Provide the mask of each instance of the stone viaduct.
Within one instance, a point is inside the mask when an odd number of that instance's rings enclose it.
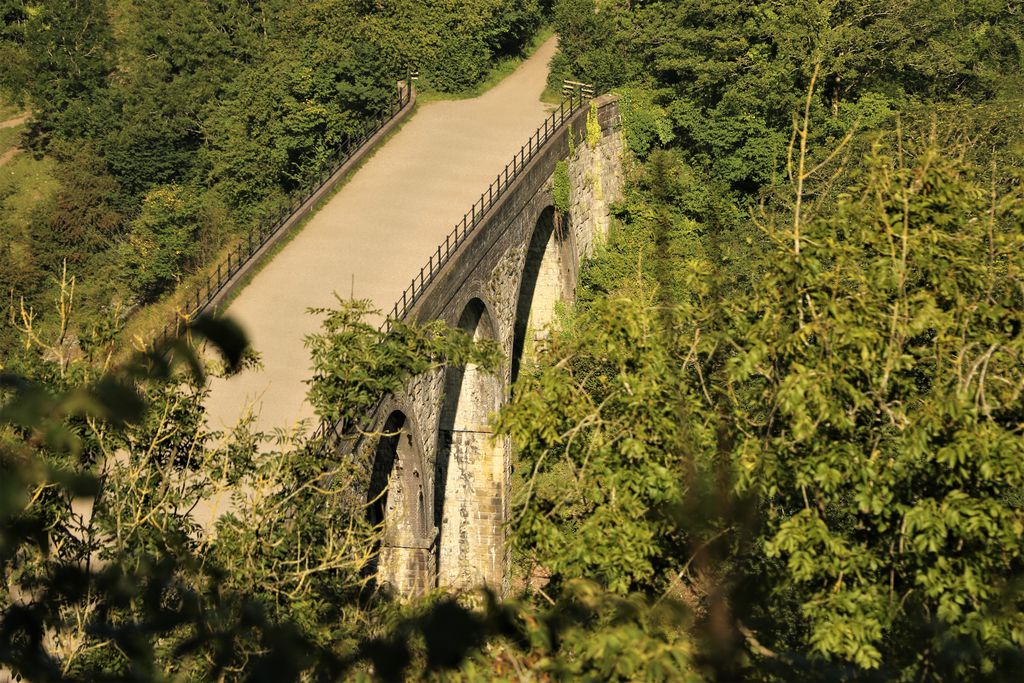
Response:
[[[467,219],[436,252],[407,295],[396,305],[392,316],[418,322],[441,319],[480,338],[498,341],[508,360],[495,376],[472,365],[435,371],[411,379],[402,393],[384,398],[364,435],[338,448],[373,463],[368,492],[372,516],[384,526],[383,540],[377,559],[378,582],[400,594],[418,594],[435,587],[467,588],[485,584],[502,593],[507,589],[509,559],[504,537],[508,514],[512,462],[510,445],[492,436],[488,418],[505,401],[521,360],[553,319],[556,304],[573,300],[579,264],[608,229],[608,203],[621,197],[623,144],[617,98],[606,96],[556,112],[479,202]],[[570,195],[570,210],[556,211],[552,190],[560,160],[567,160]]]

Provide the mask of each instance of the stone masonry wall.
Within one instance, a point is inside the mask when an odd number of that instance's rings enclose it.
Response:
[[[607,236],[609,225],[609,207],[611,203],[623,199],[624,181],[622,158],[625,147],[618,107],[613,110],[607,109],[601,111],[602,127],[609,127],[592,148],[588,142],[584,131],[577,131],[574,140],[574,154],[569,160],[570,202],[570,222],[574,232],[577,263],[592,255],[595,246]]]

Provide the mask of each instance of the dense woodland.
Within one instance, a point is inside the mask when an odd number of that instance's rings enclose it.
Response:
[[[3,5],[4,86],[33,107],[29,146],[58,160],[59,192],[11,242],[0,278],[55,313],[3,370],[0,568],[6,577],[0,663],[35,680],[438,678],[516,680],[1013,681],[1024,667],[1024,5],[996,0],[665,1],[556,0],[551,7],[523,1],[244,3],[46,2]],[[375,530],[358,495],[367,472],[293,439],[240,429],[225,439],[202,427],[203,370],[186,342],[110,368],[103,338],[80,334],[70,351],[67,329],[99,323],[98,308],[60,296],[64,260],[81,281],[134,267],[127,245],[147,241],[175,256],[154,291],[125,293],[125,302],[156,297],[206,252],[182,254],[177,239],[211,251],[293,188],[350,124],[379,106],[414,54],[424,79],[440,92],[471,89],[501,57],[516,53],[547,20],[561,38],[551,83],[568,76],[620,94],[629,153],[627,197],[616,206],[610,238],[583,268],[577,302],[525,367],[494,425],[514,443],[514,595],[437,595],[407,605],[371,589]],[[323,334],[312,341],[318,378],[310,394],[324,416],[359,416],[381,395],[427,367],[471,361],[497,367],[496,351],[441,326],[399,327],[382,339],[356,302],[327,313]],[[258,493],[220,520],[215,540],[194,525],[188,510],[201,497],[238,487]],[[228,321],[200,320],[193,331],[224,351],[226,371],[245,371],[244,336]]]

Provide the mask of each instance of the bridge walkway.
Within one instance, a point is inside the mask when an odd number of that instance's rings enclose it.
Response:
[[[333,293],[371,300],[380,310],[389,310],[424,261],[472,203],[542,121],[549,108],[539,100],[545,86],[548,64],[557,46],[553,37],[499,84],[478,98],[423,104],[410,120],[366,162],[309,222],[248,284],[226,311],[245,328],[264,365],[262,371],[250,371],[231,378],[213,380],[207,406],[211,428],[231,428],[249,408],[256,414],[256,429],[291,428],[300,420],[314,417],[305,397],[311,362],[302,338],[318,330],[320,321],[306,312],[307,308],[333,306]]]

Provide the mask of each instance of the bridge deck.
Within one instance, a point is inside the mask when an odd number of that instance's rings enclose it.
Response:
[[[389,309],[427,257],[466,210],[544,118],[547,107],[539,101],[556,43],[553,38],[501,83],[477,99],[427,103],[338,192],[236,298],[227,312],[245,328],[264,365],[263,371],[244,373],[228,380],[213,380],[207,407],[212,428],[231,427],[249,407],[258,415],[256,424],[259,429],[287,428],[314,414],[305,399],[311,364],[302,339],[319,328],[319,320],[306,313],[307,308],[333,305],[333,292],[372,300],[381,310]]]

